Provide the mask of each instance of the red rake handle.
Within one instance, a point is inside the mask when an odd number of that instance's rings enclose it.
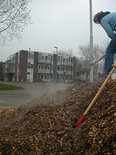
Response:
[[[82,116],[78,121],[76,125],[76,128],[80,128],[79,127],[84,119],[85,118],[85,114],[82,115]]]

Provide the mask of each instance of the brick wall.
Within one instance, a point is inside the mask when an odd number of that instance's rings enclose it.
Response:
[[[38,52],[34,52],[34,65],[33,70],[34,68],[33,73],[33,82],[37,82],[38,81],[37,77],[38,69]]]
[[[19,81],[26,82],[27,80],[27,65],[28,55],[28,51],[26,51],[22,50],[21,52],[20,50],[20,56],[19,69]]]

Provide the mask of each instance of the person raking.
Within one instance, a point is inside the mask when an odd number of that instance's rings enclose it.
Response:
[[[111,70],[112,68],[113,63],[114,65],[114,55],[116,51],[116,12],[111,13],[108,11],[105,12],[101,11],[102,12],[97,12],[99,13],[95,14],[93,21],[95,22],[93,23],[100,24],[106,32],[109,38],[111,39],[109,44],[106,50],[106,54],[104,66],[104,75],[107,76]]]

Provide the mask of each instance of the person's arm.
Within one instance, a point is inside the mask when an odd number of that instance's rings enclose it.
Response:
[[[103,27],[107,34],[111,39],[115,37],[116,37],[116,36],[111,27],[107,21],[108,20],[102,19],[101,22],[102,27]]]

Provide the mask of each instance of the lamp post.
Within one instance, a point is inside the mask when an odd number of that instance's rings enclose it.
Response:
[[[56,54],[58,54],[58,47],[57,46],[53,47],[56,49]]]
[[[54,78],[56,81],[57,84],[57,80],[58,76],[57,73],[57,69],[58,57],[57,59],[58,55],[58,47],[57,46],[53,47],[56,49],[56,53],[54,54],[54,58],[53,62],[54,66]]]
[[[89,7],[90,11],[90,51],[91,63],[93,59],[93,31],[92,18],[92,0],[89,0],[89,4],[90,8]],[[90,76],[90,82],[93,82],[93,66],[91,67]]]

